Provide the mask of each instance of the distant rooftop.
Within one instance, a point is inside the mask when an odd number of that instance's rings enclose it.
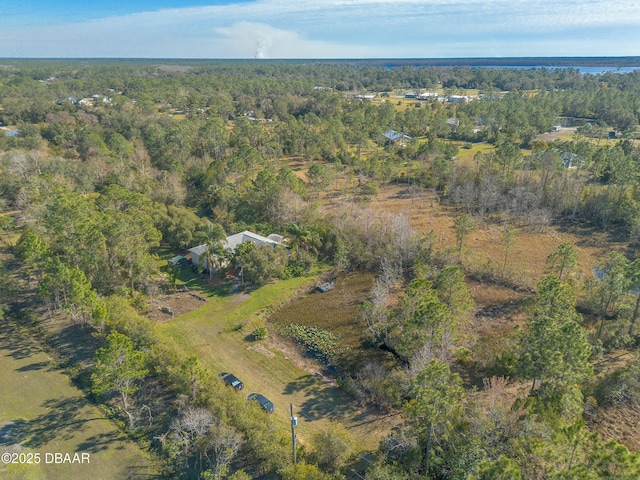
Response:
[[[389,130],[385,132],[384,131],[383,136],[386,138],[393,141],[404,140],[409,140],[412,138],[411,137],[393,130]]]

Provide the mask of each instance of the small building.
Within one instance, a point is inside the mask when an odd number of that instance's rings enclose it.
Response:
[[[190,254],[191,263],[195,267],[199,267],[201,266],[205,268],[207,267],[206,262],[201,262],[201,258],[207,250],[207,246],[208,245],[205,244],[194,247],[187,250]]]
[[[446,101],[450,103],[466,103],[470,101],[472,97],[461,95],[451,95],[446,97]]]
[[[174,267],[179,267],[181,268],[187,265],[188,261],[185,257],[178,255],[177,255],[168,260],[168,262],[169,266]]]
[[[240,244],[249,241],[254,243],[258,245],[269,244],[275,246],[281,243],[270,238],[261,236],[250,231],[244,231],[227,237],[226,242],[225,248],[233,250]]]
[[[79,100],[77,97],[71,96],[67,96],[67,97],[60,99],[56,100],[56,104],[61,105],[66,104],[64,103],[71,104],[78,104]]]
[[[411,140],[411,137],[393,130],[389,130],[385,132],[384,131],[383,135],[388,141],[393,142],[399,142],[403,143],[407,141]]]
[[[438,93],[434,92],[425,92],[418,94],[417,98],[420,100],[438,99],[439,95]]]
[[[446,120],[447,125],[451,128],[451,130],[455,132],[460,123],[458,119],[454,118],[450,118]]]
[[[564,152],[561,156],[561,162],[564,167],[568,169],[573,169],[582,168],[584,165],[584,160],[576,154],[572,152]]]

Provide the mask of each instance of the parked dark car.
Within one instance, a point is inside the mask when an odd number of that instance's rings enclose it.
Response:
[[[219,377],[223,379],[227,385],[231,386],[232,387],[237,391],[242,390],[244,386],[242,381],[232,374],[223,372],[219,374]]]
[[[249,400],[254,400],[258,402],[263,410],[268,413],[273,413],[275,410],[275,405],[268,399],[264,396],[258,393],[252,393],[246,398]]]

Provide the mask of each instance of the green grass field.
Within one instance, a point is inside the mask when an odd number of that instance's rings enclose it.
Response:
[[[0,463],[0,479],[42,479],[53,480],[82,479],[105,480],[157,478],[157,472],[151,462],[136,444],[126,439],[99,409],[89,404],[83,395],[41,349],[9,322],[5,320],[0,323],[0,371],[2,375],[2,387],[0,391],[0,454],[7,453],[40,454],[40,463],[25,465]],[[88,453],[89,463],[55,463],[54,453],[69,454],[72,461],[74,453]]]
[[[470,162],[474,160],[475,155],[479,152],[486,154],[493,152],[496,148],[494,146],[488,143],[484,142],[473,144],[472,149],[460,148],[456,157],[459,161]]]
[[[277,348],[269,347],[268,342],[254,342],[251,334],[256,327],[263,324],[264,314],[309,289],[316,281],[321,272],[317,270],[306,276],[268,284],[248,293],[225,296],[216,296],[206,287],[202,293],[211,295],[205,305],[195,310],[158,325],[159,334],[185,356],[196,355],[202,364],[215,375],[221,372],[232,372],[245,383],[245,389],[239,393],[229,389],[229,395],[247,395],[253,392],[262,393],[275,403],[277,409],[272,418],[285,429],[289,427],[289,404],[293,404],[295,413],[300,419],[298,434],[303,442],[308,441],[312,434],[320,430],[331,421],[339,421],[352,430],[361,449],[376,448],[380,435],[371,435],[370,429],[379,427],[375,418],[359,412],[338,387],[315,378],[309,371],[304,370]],[[193,280],[189,282],[191,288],[196,288],[196,284]]]

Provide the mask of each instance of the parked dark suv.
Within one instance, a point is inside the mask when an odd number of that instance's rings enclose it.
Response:
[[[260,394],[256,393],[252,393],[246,398],[249,400],[254,400],[258,402],[263,410],[268,413],[273,413],[275,410],[275,405],[268,399],[264,396]]]
[[[224,380],[226,384],[232,387],[237,391],[242,390],[244,386],[242,381],[232,374],[223,372],[219,374],[219,377]]]

